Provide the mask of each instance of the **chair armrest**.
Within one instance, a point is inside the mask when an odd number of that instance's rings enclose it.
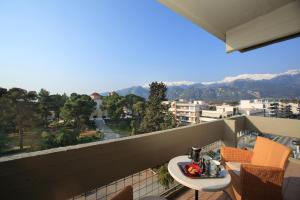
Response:
[[[221,147],[221,152],[220,150],[221,155],[221,159],[223,163],[228,162],[235,162],[246,163],[250,163],[251,161],[252,156],[253,152],[248,150],[244,150],[236,148],[228,147]]]
[[[126,186],[124,189],[111,199],[112,200],[133,200],[133,187],[131,186]]]
[[[271,167],[254,165],[250,164],[241,164],[241,170],[240,179],[242,194],[243,199],[282,199],[282,184],[284,176],[284,170],[280,168]]]

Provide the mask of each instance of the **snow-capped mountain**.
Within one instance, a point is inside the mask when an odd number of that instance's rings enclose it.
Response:
[[[256,80],[254,81],[263,80],[268,80],[273,79],[280,76],[295,75],[300,74],[300,70],[296,69],[297,70],[289,70],[285,72],[276,74],[243,74],[235,76],[229,77],[225,77],[223,80],[214,82],[203,82],[202,84],[208,85],[211,84],[215,84],[228,83],[233,82],[239,80]]]
[[[172,81],[174,82],[170,81],[163,81],[163,82],[167,87],[178,86],[186,86],[195,84],[195,82],[189,81]],[[146,85],[142,85],[144,86],[142,87],[149,88],[149,84],[144,84]]]
[[[191,99],[216,100],[237,100],[241,99],[264,98],[300,98],[300,68],[295,70],[290,70],[282,73],[274,74],[244,74],[230,77],[226,77],[221,81],[198,83],[187,81],[167,82],[163,82],[168,86],[167,97],[170,99]],[[142,86],[136,86],[119,90],[115,91],[121,95],[134,94],[147,98],[149,93],[149,84]]]

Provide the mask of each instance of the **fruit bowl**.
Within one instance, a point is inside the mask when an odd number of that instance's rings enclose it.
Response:
[[[201,175],[202,171],[202,170],[199,166],[199,165],[192,163],[190,164],[185,165],[185,169],[186,173],[187,173],[191,176],[199,176],[200,173]]]

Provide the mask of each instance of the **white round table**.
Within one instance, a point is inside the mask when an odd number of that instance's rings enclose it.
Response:
[[[168,164],[168,170],[171,176],[178,182],[183,185],[187,187],[195,190],[195,199],[198,199],[198,191],[214,192],[222,190],[229,186],[230,182],[231,182],[231,178],[230,174],[226,171],[226,176],[223,178],[217,178],[197,179],[193,179],[188,177],[184,175],[178,165],[179,162],[189,162],[192,160],[187,157],[189,156],[179,156],[170,160]]]

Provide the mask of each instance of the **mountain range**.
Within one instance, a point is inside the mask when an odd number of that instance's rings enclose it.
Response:
[[[242,99],[267,98],[300,98],[300,69],[295,70],[290,70],[283,73],[275,74],[246,74],[230,77],[225,77],[223,80],[214,82],[193,82],[189,81],[169,82],[163,82],[168,86],[167,97],[170,100],[178,99],[195,100],[200,99],[210,101],[234,101]],[[147,98],[149,93],[149,88],[148,84],[143,86],[135,86],[115,91],[120,95],[133,94]],[[107,93],[103,93],[105,96]]]

